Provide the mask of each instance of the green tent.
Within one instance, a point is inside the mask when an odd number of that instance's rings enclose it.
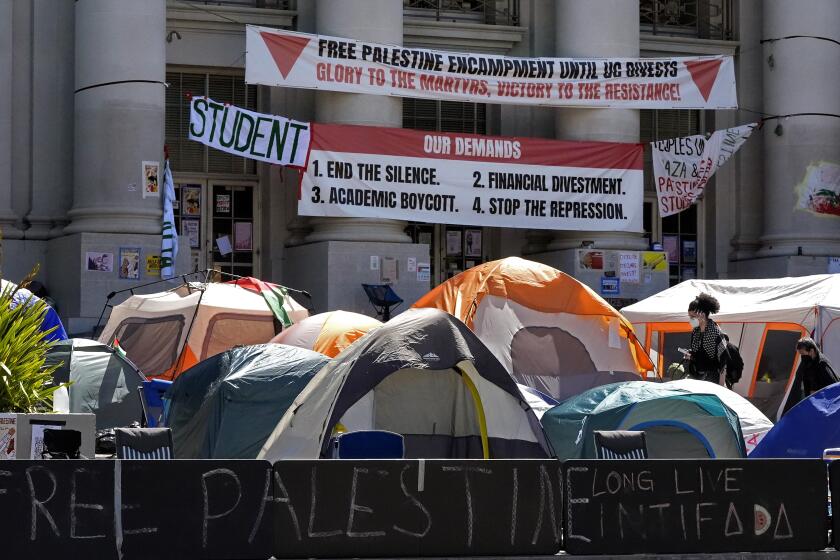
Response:
[[[262,446],[287,409],[313,376],[330,361],[328,357],[310,350],[279,344],[262,344],[237,347],[202,361],[180,375],[165,395],[170,402],[166,421],[172,432],[175,456],[180,459],[254,459]]]
[[[595,458],[594,432],[604,430],[632,430],[645,431],[649,458],[741,458],[747,456],[737,415],[714,394],[697,394],[646,381],[631,381],[600,386],[573,397],[546,412],[540,420],[558,459]]]
[[[57,383],[72,382],[68,389],[69,397],[69,413],[96,413],[96,429],[128,426],[132,423],[141,419],[141,404],[138,390],[145,378],[133,363],[109,346],[93,340],[77,338],[55,342],[50,346],[45,362],[45,367],[61,364],[54,374],[54,378]]]

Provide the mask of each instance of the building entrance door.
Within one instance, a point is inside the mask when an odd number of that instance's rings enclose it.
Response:
[[[258,202],[256,184],[238,181],[210,181],[208,192],[208,219],[206,223],[208,244],[206,246],[207,261],[212,268],[240,276],[259,276],[259,268]]]

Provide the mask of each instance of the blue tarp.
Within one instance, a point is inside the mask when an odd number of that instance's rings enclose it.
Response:
[[[46,336],[45,339],[50,342],[67,340],[68,336],[58,315],[51,306],[45,304],[47,309],[41,325],[41,331],[45,332],[54,327],[57,327],[54,331]],[[29,305],[31,305],[40,299],[27,289],[19,288],[15,294],[12,303],[12,309],[17,305],[25,303],[29,300]]]
[[[835,383],[815,393],[792,408],[764,437],[750,454],[750,458],[822,458],[824,449],[840,447],[840,383]]]

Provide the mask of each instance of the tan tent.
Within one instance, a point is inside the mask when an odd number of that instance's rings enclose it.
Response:
[[[198,362],[238,345],[265,343],[276,335],[275,316],[263,296],[241,286],[223,283],[188,283],[170,291],[145,295],[133,295],[124,302],[114,307],[99,340],[107,344],[116,339],[127,355],[147,376],[171,379]],[[308,317],[308,311],[287,294],[282,306],[293,323]]]

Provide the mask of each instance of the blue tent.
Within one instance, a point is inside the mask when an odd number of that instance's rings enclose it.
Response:
[[[750,458],[822,458],[824,449],[840,447],[840,383],[835,383],[815,393],[792,408],[763,438],[750,455]]]
[[[595,459],[594,430],[640,430],[645,432],[649,458],[741,458],[747,456],[737,414],[730,409],[714,394],[691,393],[668,385],[642,381],[629,381],[600,386],[570,398],[546,412],[540,420],[558,459]]]
[[[44,338],[49,342],[67,340],[68,336],[58,315],[52,307],[45,303],[46,307],[46,312],[42,321],[40,331],[45,332],[54,327],[56,329]],[[27,303],[31,305],[37,301],[42,301],[29,290],[22,288],[18,288],[13,297],[11,307],[13,308],[18,305]],[[10,283],[4,279],[0,285],[0,289],[5,290]]]

